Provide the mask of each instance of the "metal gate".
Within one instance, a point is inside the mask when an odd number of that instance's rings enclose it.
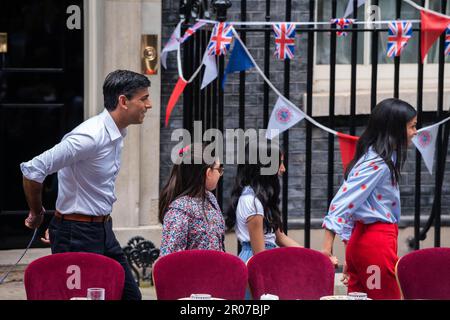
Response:
[[[437,167],[434,175],[435,193],[431,212],[421,212],[421,154],[416,150],[415,159],[415,183],[414,238],[410,238],[409,245],[412,249],[419,249],[419,240],[424,240],[430,227],[434,226],[434,245],[439,248],[441,241],[442,188],[444,177],[450,128],[448,123],[444,126],[440,126],[437,142]],[[200,76],[186,88],[183,98],[183,127],[193,132],[193,121],[202,120],[204,131],[210,128],[224,129],[224,93],[221,85],[225,62],[222,55],[219,60],[219,78],[202,91]],[[329,116],[324,120],[329,128],[335,128],[337,119],[335,115],[336,75],[336,30],[334,26],[316,26],[298,26],[295,31],[307,34],[306,95],[305,113],[312,116],[313,100],[313,85],[315,34],[325,32],[330,33],[329,46],[330,50],[329,97]],[[345,121],[349,134],[354,135],[357,126],[356,97],[358,33],[371,32],[371,70],[370,107],[374,108],[377,102],[378,56],[378,40],[381,32],[386,32],[388,28],[365,29],[364,25],[354,25],[347,30],[351,39],[350,116],[346,117]],[[441,35],[439,45],[437,104],[437,111],[427,115],[423,111],[423,86],[424,78],[423,65],[420,58],[420,45],[417,51],[417,97],[418,127],[421,128],[425,114],[430,121],[436,122],[444,118],[448,113],[444,111],[444,35]],[[227,21],[227,9],[231,6],[231,1],[220,0],[212,1],[212,7],[207,8],[207,1],[194,1],[180,0],[180,15],[186,22],[182,27],[182,34],[197,18],[208,17],[209,11],[214,10],[218,21]],[[304,246],[310,248],[311,220],[312,146],[312,124],[306,122],[305,159]],[[200,64],[210,36],[211,30],[201,30],[182,45],[184,75],[189,78]],[[272,29],[268,26],[234,26],[244,43],[249,35],[253,36],[259,34],[264,36],[264,72],[267,76],[270,71],[271,52],[269,46]],[[328,152],[327,195],[329,204],[333,196],[333,185],[335,154],[334,135],[328,134]],[[246,128],[246,74],[242,71],[239,76],[239,128]],[[288,231],[288,189],[289,173],[283,177],[282,192],[282,212],[285,231]],[[291,61],[285,59],[284,66],[283,93],[285,97],[290,98]],[[399,98],[401,58],[396,56],[394,63],[394,85],[392,96]],[[269,120],[269,86],[264,83],[263,90],[264,96],[262,110],[263,123],[266,128]],[[289,131],[285,131],[281,138],[285,155],[284,165],[289,172]],[[246,0],[240,0],[240,21],[246,21],[248,7]],[[285,21],[291,21],[292,6],[294,1],[285,0]],[[261,0],[260,3],[265,3],[265,21],[271,21],[271,0]],[[309,3],[309,22],[315,21],[315,0],[298,2]],[[217,192],[218,201],[222,208],[224,204],[223,193],[223,182],[221,179]],[[337,0],[331,0],[331,17],[336,17]],[[396,17],[400,19],[402,0],[396,0]],[[413,30],[413,37],[420,37],[420,29],[417,25]],[[420,218],[424,215],[429,215],[425,225],[421,227]],[[446,11],[447,0],[441,2],[442,13]],[[353,18],[358,19],[358,10],[353,10]],[[378,0],[372,0],[371,4],[378,5]],[[353,0],[356,9],[357,0]],[[421,1],[422,7],[426,1]]]

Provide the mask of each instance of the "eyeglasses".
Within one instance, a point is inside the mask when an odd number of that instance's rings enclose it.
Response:
[[[214,168],[211,169],[214,170],[218,170],[218,171],[221,177],[224,173],[224,169],[221,165],[220,167]]]

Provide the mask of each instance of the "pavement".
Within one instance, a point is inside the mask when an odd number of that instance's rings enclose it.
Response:
[[[26,295],[23,280],[23,274],[28,264],[40,257],[51,254],[49,249],[30,249],[21,261],[8,276],[3,284],[0,284],[0,300],[26,300]],[[23,250],[2,250],[0,253],[0,279],[4,275],[17,260],[23,252]],[[156,300],[155,287],[144,283],[140,288],[144,300]],[[347,295],[347,288],[340,283],[341,273],[336,273],[335,278],[335,284],[334,295]]]

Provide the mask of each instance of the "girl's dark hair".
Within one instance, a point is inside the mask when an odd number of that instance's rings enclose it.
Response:
[[[407,123],[413,119],[417,114],[415,109],[407,102],[394,98],[390,98],[382,101],[376,105],[371,114],[367,128],[358,140],[355,156],[347,167],[345,174],[345,179],[347,179],[350,172],[357,162],[369,149],[372,146],[375,152],[383,159],[390,169],[392,184],[397,183],[401,176],[400,171],[406,161],[408,141],[407,140]],[[395,163],[391,160],[394,152],[396,153],[396,159]]]
[[[232,229],[236,222],[236,211],[239,199],[243,190],[246,186],[250,186],[253,190],[256,198],[260,201],[264,209],[264,229],[265,233],[274,232],[282,227],[281,215],[279,205],[280,184],[278,174],[278,166],[275,174],[265,175],[261,175],[261,168],[270,166],[270,164],[264,165],[261,163],[260,154],[265,154],[272,159],[271,153],[276,152],[278,154],[281,165],[281,158],[282,154],[280,148],[274,145],[270,148],[266,148],[262,144],[258,144],[257,148],[251,147],[248,143],[245,148],[245,163],[238,165],[237,174],[231,196],[230,205],[226,213],[225,221],[228,230]],[[250,161],[255,158],[258,161]],[[267,145],[270,146],[270,141]]]
[[[205,185],[206,181],[206,173],[208,168],[214,168],[214,162],[210,164],[206,163],[203,156],[203,152],[206,146],[200,143],[195,143],[185,147],[179,151],[180,160],[173,166],[168,181],[160,193],[159,202],[159,220],[162,224],[163,222],[165,214],[171,202],[182,196],[188,196],[202,199],[204,204],[206,197],[206,189]]]

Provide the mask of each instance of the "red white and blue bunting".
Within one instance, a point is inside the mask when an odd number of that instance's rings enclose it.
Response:
[[[266,138],[272,139],[304,119],[321,129],[338,137],[339,141],[344,169],[355,153],[358,137],[348,135],[334,130],[319,123],[309,116],[283,95],[269,80],[254,59],[232,25],[272,25],[274,30],[276,49],[275,56],[280,59],[290,59],[294,58],[295,34],[295,25],[322,25],[337,24],[337,34],[344,35],[346,29],[352,24],[362,24],[367,23],[348,19],[343,18],[339,19],[333,19],[329,22],[236,22],[228,23],[205,20],[200,20],[193,26],[186,31],[180,39],[181,21],[177,26],[170,39],[162,51],[161,56],[161,62],[165,68],[167,53],[176,49],[179,78],[166,109],[166,126],[168,126],[171,112],[186,86],[195,79],[204,65],[205,67],[201,90],[217,78],[218,74],[216,56],[227,54],[230,49],[233,39],[236,43],[233,49],[226,74],[254,68],[277,95],[278,99],[273,109],[268,125]],[[450,17],[430,10],[425,9],[408,0],[402,0],[421,11],[421,20],[372,21],[373,24],[387,24],[389,28],[387,55],[391,57],[399,57],[412,36],[412,23],[421,23],[421,52],[423,61],[429,49],[440,35],[445,31],[446,36],[445,47],[445,55],[450,55]],[[204,26],[214,24],[212,34],[201,64],[188,81],[184,78],[181,65],[180,44],[184,42],[198,30]],[[431,175],[433,165],[438,127],[450,120],[449,116],[440,122],[418,130],[418,135],[414,137],[413,142],[422,155],[426,166]],[[225,85],[225,78],[221,83]]]

